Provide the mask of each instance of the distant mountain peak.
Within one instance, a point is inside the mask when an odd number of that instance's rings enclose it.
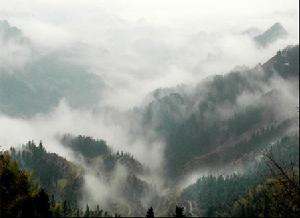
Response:
[[[0,20],[0,29],[5,28],[9,28],[10,26],[7,20]]]
[[[283,28],[284,29],[280,22],[278,22],[274,23],[271,27],[271,29],[274,28]]]
[[[16,27],[10,25],[7,20],[0,20],[0,34],[4,36],[4,35],[11,36],[21,36],[22,34],[21,30]]]
[[[284,27],[283,27],[281,23],[277,22],[271,26],[266,32],[274,33],[275,32],[285,35],[286,35],[288,34]]]
[[[23,35],[22,31],[18,28],[14,26],[13,26],[6,20],[0,20],[0,43],[1,41],[5,43],[12,40],[21,44],[25,43],[29,43],[29,39],[23,36]]]
[[[254,38],[255,42],[261,47],[265,47],[281,38],[285,38],[288,34],[288,33],[282,25],[281,23],[277,22],[271,26],[271,27],[261,34],[255,37]]]

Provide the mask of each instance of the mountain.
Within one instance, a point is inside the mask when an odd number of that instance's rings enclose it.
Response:
[[[137,175],[145,173],[147,171],[143,165],[133,157],[130,153],[122,151],[118,151],[115,153],[112,152],[110,147],[106,143],[104,140],[98,140],[88,136],[84,136],[80,135],[75,137],[71,135],[64,135],[61,139],[62,145],[66,147],[71,149],[77,156],[82,156],[85,160],[87,164],[91,165],[95,165],[100,157],[102,159],[101,163],[98,167],[100,173],[110,173],[116,168],[118,164],[124,166],[129,173]]]
[[[97,104],[100,98],[102,89],[104,84],[100,78],[93,74],[86,72],[86,70],[79,66],[68,64],[60,59],[59,57],[52,55],[42,57],[35,61],[26,65],[23,69],[10,72],[7,70],[1,70],[0,75],[0,111],[4,114],[17,117],[29,117],[39,113],[46,113],[51,111],[58,105],[60,101],[64,100],[73,107],[78,108],[86,108]]]
[[[120,183],[121,186],[113,187],[119,191],[118,195],[120,199],[125,199],[125,202],[113,196],[107,200],[107,210],[120,213],[124,215],[130,216],[134,215],[139,216],[143,216],[146,211],[146,209],[142,203],[144,199],[149,198],[149,200],[154,199],[158,196],[157,190],[149,183],[141,178],[150,174],[149,170],[133,157],[130,153],[122,151],[112,152],[110,148],[104,140],[96,140],[91,137],[79,135],[75,137],[71,135],[64,135],[61,139],[62,144],[67,147],[72,149],[79,158],[83,156],[86,167],[86,171],[92,170],[94,176],[98,177],[99,181],[102,181],[106,186],[110,186],[111,183]]]
[[[14,41],[20,43],[20,44],[25,43],[23,44],[28,43],[30,42],[28,38],[24,37],[21,30],[16,27],[12,26],[5,20],[0,20],[0,40],[1,44],[6,43],[10,41]]]
[[[223,216],[227,217],[234,213],[242,213],[243,209],[238,207],[247,203],[246,197],[249,202],[254,194],[247,192],[254,189],[258,192],[265,186],[265,183],[269,183],[267,186],[272,189],[263,194],[268,195],[278,191],[283,193],[287,190],[280,190],[284,187],[276,188],[279,184],[272,185],[273,182],[277,182],[282,183],[278,179],[274,170],[279,170],[273,168],[269,160],[266,156],[262,155],[267,153],[265,151],[258,154],[262,156],[260,159],[252,157],[248,164],[244,163],[244,166],[248,166],[244,173],[235,173],[228,175],[215,175],[203,176],[198,179],[197,182],[184,189],[181,196],[183,202],[193,202],[195,206],[199,210],[197,215],[207,217]],[[299,168],[299,137],[295,135],[281,138],[268,148],[268,152],[272,152],[272,157],[281,168],[287,172],[292,173],[286,170]],[[270,209],[274,205],[285,205],[286,209],[290,207],[286,205],[286,199],[274,194],[268,201],[262,202],[262,204],[269,203]],[[258,205],[256,211],[254,212],[249,208],[248,213],[256,213],[262,208]],[[272,210],[265,211],[265,213],[278,213],[275,208]],[[297,197],[293,200],[289,199],[288,202],[297,204]],[[294,177],[291,178],[294,180],[299,176],[296,169]],[[291,213],[299,213],[294,209],[290,209]],[[276,203],[272,203],[270,199],[277,201]],[[286,198],[289,198],[290,194],[286,194]],[[256,196],[257,200],[261,200],[259,196]],[[257,204],[250,203],[252,206]],[[241,214],[238,216],[246,216]]]
[[[7,48],[7,57],[2,57],[6,63],[2,64],[0,59],[0,113],[11,116],[18,117],[30,117],[40,113],[46,113],[51,111],[58,105],[60,101],[66,101],[71,107],[78,108],[90,108],[98,104],[101,98],[102,90],[106,85],[100,77],[90,72],[84,67],[68,58],[65,51],[52,51],[45,54],[41,54],[35,50],[27,38],[23,36],[22,32],[15,27],[9,25],[7,21],[0,21],[0,41],[2,39],[2,43],[3,49]],[[10,58],[9,52],[12,52],[13,59]],[[18,62],[20,66],[17,68]]]
[[[146,131],[145,136],[150,129],[157,133],[158,137],[163,138],[166,143],[165,153],[167,170],[167,174],[172,177],[180,177],[187,173],[201,169],[211,170],[225,167],[248,153],[262,148],[267,144],[286,134],[291,127],[296,125],[296,109],[299,84],[299,46],[292,46],[281,51],[263,65],[259,65],[250,70],[234,71],[224,75],[218,75],[199,83],[192,89],[182,89],[170,91],[156,91],[152,101],[146,106],[140,110],[141,118],[140,123]],[[286,92],[290,92],[293,99],[286,99]],[[281,86],[282,83],[286,83],[286,87]]]
[[[88,175],[95,177],[99,182],[98,186],[103,186],[112,191],[118,191],[117,195],[107,198],[105,204],[100,206],[113,214],[118,213],[130,216],[135,215],[141,216],[146,213],[146,209],[142,203],[146,199],[153,199],[158,198],[157,190],[150,184],[146,181],[142,180],[140,177],[149,173],[145,167],[131,155],[127,152],[119,151],[114,154],[104,140],[97,140],[90,137],[80,135],[75,137],[70,135],[66,135],[61,138],[63,145],[71,149],[74,153],[78,161],[72,162],[54,153],[48,153],[41,142],[37,146],[32,140],[22,146],[21,150],[17,150],[13,148],[10,149],[11,157],[19,163],[21,169],[32,172],[33,179],[51,196],[58,202],[62,202],[67,201],[71,207],[80,207],[82,199],[85,199],[86,185],[88,182]],[[84,157],[84,162],[80,162],[80,157]],[[152,204],[158,207],[158,202]]]
[[[256,42],[258,46],[263,47],[265,47],[278,40],[284,38],[288,36],[288,32],[285,29],[281,24],[277,22],[278,23],[273,24],[271,27],[261,34],[254,37],[254,41]]]
[[[34,180],[38,182],[46,191],[52,195],[54,195],[56,200],[62,201],[67,200],[73,205],[77,205],[78,201],[81,197],[83,181],[83,169],[62,157],[54,153],[48,153],[42,144],[36,145],[33,141],[29,141],[27,144],[23,145],[22,150],[16,150],[13,148],[11,148],[10,152],[13,159],[17,160],[19,164],[21,169],[32,171]]]
[[[285,49],[281,51],[278,51],[276,55],[269,60],[264,64],[263,65],[263,70],[264,70],[267,77],[270,77],[277,74],[278,75],[283,78],[287,80],[292,81],[298,78],[299,76],[299,46],[290,46]]]
[[[236,202],[252,201],[252,195],[247,192],[251,189],[256,198],[260,199],[260,187],[264,187],[263,192],[280,194],[285,191],[285,187],[277,188],[277,183],[269,181],[281,181],[281,177],[272,168],[271,172],[264,156],[264,151],[273,151],[275,162],[287,170],[290,164],[297,170],[299,139],[297,132],[298,117],[296,107],[299,94],[299,45],[286,47],[266,62],[251,69],[237,69],[224,75],[217,75],[206,79],[192,87],[186,85],[156,90],[149,95],[145,106],[127,112],[126,116],[135,120],[130,130],[134,134],[142,135],[148,140],[161,140],[165,142],[164,156],[165,160],[164,177],[168,191],[163,192],[153,184],[150,170],[126,151],[115,151],[103,140],[82,135],[74,136],[66,134],[58,138],[60,142],[73,156],[72,162],[56,154],[47,152],[41,142],[38,146],[33,142],[29,142],[20,150],[10,149],[11,156],[18,161],[22,169],[31,171],[33,177],[49,194],[61,202],[65,200],[76,207],[92,200],[96,204],[101,201],[101,207],[113,214],[117,213],[126,216],[143,216],[151,205],[159,216],[170,216],[176,205],[183,205],[188,216],[215,216],[221,214],[237,214],[242,210]],[[199,172],[210,172],[211,176],[199,176],[198,181],[182,191],[178,190],[178,186],[192,174]],[[266,184],[272,184],[272,190],[268,189]],[[237,209],[233,212],[227,205]],[[283,203],[281,197],[279,203]]]
[[[117,151],[103,139],[96,139],[90,136],[80,135],[76,136],[64,133],[52,139],[68,153],[69,160],[58,154],[49,152],[43,144],[31,141],[19,148],[11,148],[6,154],[18,162],[19,166],[0,152],[0,179],[9,177],[7,181],[16,185],[16,190],[7,183],[0,188],[7,198],[5,203],[13,205],[10,209],[22,205],[24,198],[36,203],[37,193],[41,192],[42,199],[53,208],[57,209],[57,214],[77,216],[109,216],[98,208],[126,216],[144,216],[149,207],[153,207],[157,216],[173,216],[174,207],[179,214],[185,210],[187,216],[262,215],[279,215],[278,208],[284,204],[286,216],[299,214],[299,198],[294,194],[299,192],[299,130],[297,106],[299,102],[299,45],[287,47],[279,51],[267,61],[252,68],[236,68],[226,74],[212,76],[192,85],[188,84],[154,90],[146,98],[143,105],[124,112],[115,111],[106,114],[111,116],[115,126],[120,127],[129,135],[124,144],[149,145],[149,151],[154,150],[161,161],[153,158],[152,162],[161,164],[160,169],[155,171],[125,149]],[[26,119],[41,113],[49,113],[63,100],[72,108],[93,109],[102,101],[102,91],[106,84],[100,77],[92,73],[84,66],[71,60],[68,52],[59,50],[43,54],[33,49],[20,30],[4,21],[0,22],[1,42],[7,49],[14,45],[26,53],[21,52],[18,57],[21,61],[16,66],[0,64],[0,114]],[[254,38],[260,46],[266,46],[287,34],[280,24],[276,24],[264,33]],[[33,183],[17,183],[30,179],[29,172],[38,189],[22,193],[22,184],[32,188]],[[158,144],[164,148],[157,151],[150,146]],[[190,177],[197,177],[197,182],[191,184]],[[85,213],[77,207],[86,207]]]

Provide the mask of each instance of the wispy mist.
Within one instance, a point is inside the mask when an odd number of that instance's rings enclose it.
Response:
[[[158,136],[151,138],[152,130],[141,130],[138,119],[134,120],[135,108],[145,106],[150,93],[158,88],[172,87],[183,84],[193,87],[202,80],[216,74],[225,74],[237,66],[246,66],[250,68],[266,61],[280,50],[291,44],[299,44],[298,25],[298,0],[241,1],[235,0],[225,1],[180,1],[169,0],[161,1],[146,1],[134,0],[129,3],[123,0],[99,1],[71,1],[35,0],[29,1],[11,0],[0,4],[0,17],[21,30],[21,37],[25,39],[26,43],[17,39],[5,40],[0,31],[0,71],[14,73],[27,73],[27,66],[44,57],[57,56],[67,66],[81,67],[103,81],[103,87],[96,96],[96,104],[83,108],[74,108],[68,101],[66,96],[60,96],[59,102],[50,112],[34,114],[30,117],[12,117],[0,112],[0,143],[5,149],[22,144],[29,140],[43,141],[49,151],[57,153],[71,160],[77,161],[72,152],[61,145],[57,136],[67,133],[75,135],[82,134],[106,140],[114,151],[122,150],[130,152],[133,156],[150,169],[152,173],[143,178],[163,190],[164,182],[163,172],[165,141]],[[273,109],[284,119],[294,116],[294,103],[299,104],[298,94],[293,92],[294,86],[275,77],[264,89],[254,93],[244,93],[238,97],[237,105],[225,105],[219,109],[220,116],[226,119],[242,108],[261,101],[260,95],[279,88],[283,101]],[[108,198],[121,199],[118,190],[124,181],[127,172],[120,166],[115,170],[113,178],[109,186],[94,172],[92,166],[87,166],[82,162],[82,166],[86,169],[84,201],[106,203]],[[265,48],[257,47],[251,36],[243,33],[251,27],[264,31],[276,22],[280,22],[286,29],[289,35]],[[84,92],[91,87],[79,87]],[[195,103],[201,100],[195,98]]]

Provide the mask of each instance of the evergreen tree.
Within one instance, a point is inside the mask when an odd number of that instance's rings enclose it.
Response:
[[[146,217],[147,218],[153,218],[154,216],[154,212],[152,207],[150,207],[147,212]]]
[[[47,194],[44,189],[41,189],[38,193],[34,201],[35,206],[37,211],[37,214],[40,214],[41,217],[51,217],[50,205],[49,198]]]
[[[182,207],[176,206],[175,213],[174,217],[178,217],[182,218],[185,217],[184,212],[184,208]]]
[[[52,208],[55,207],[55,199],[53,193],[51,196],[50,204]]]
[[[67,202],[68,201],[64,200],[63,205],[63,215],[66,216],[68,211],[68,207]]]
[[[51,217],[52,215],[50,209],[49,199],[47,193],[42,189],[37,189],[30,179],[27,172],[20,170],[18,165],[16,161],[13,161],[8,153],[0,153],[0,179],[1,183],[0,190],[0,217]]]
[[[90,212],[88,204],[86,206],[85,214],[84,212],[84,217],[90,217]]]

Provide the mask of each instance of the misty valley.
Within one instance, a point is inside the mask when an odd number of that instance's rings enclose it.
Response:
[[[256,27],[246,24],[227,30],[216,25],[219,32],[210,32],[211,28],[202,31],[201,26],[189,29],[180,22],[169,26],[163,22],[153,25],[144,20],[130,21],[133,11],[118,17],[109,10],[98,16],[98,10],[82,3],[66,12],[62,9],[65,3],[60,3],[56,25],[42,23],[53,15],[28,15],[24,5],[13,14],[8,3],[0,13],[0,18],[7,16],[0,23],[0,217],[300,217],[299,150],[299,42],[293,31],[295,16],[282,13],[282,23],[277,21]],[[87,9],[92,14],[79,16],[76,25],[67,14]],[[91,26],[90,19],[100,20],[103,25]],[[122,4],[117,0],[118,6],[106,6],[119,11]],[[32,6],[47,11],[35,2]],[[55,4],[47,3],[51,9]],[[81,25],[87,28],[81,32]],[[39,39],[39,34],[47,36]],[[40,16],[41,21],[35,21]]]

